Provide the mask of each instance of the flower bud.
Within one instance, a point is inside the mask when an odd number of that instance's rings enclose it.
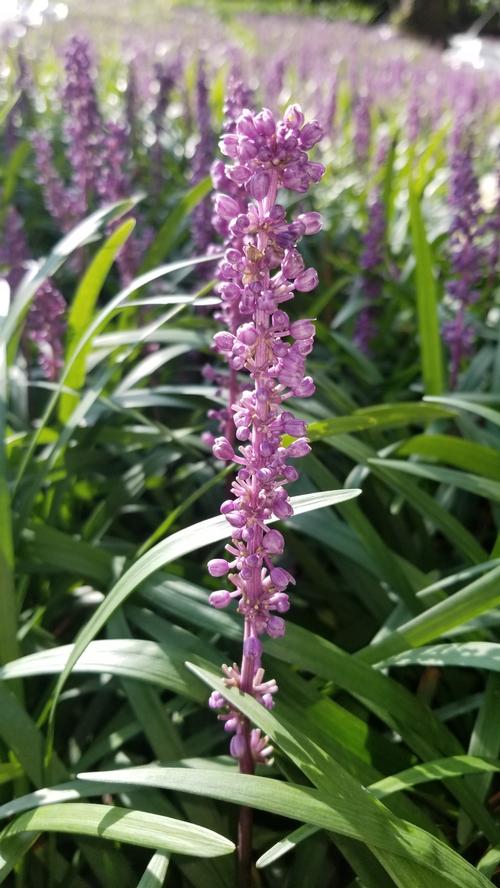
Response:
[[[218,709],[222,708],[226,705],[226,702],[222,696],[219,691],[213,691],[208,700],[208,704],[211,709]]]
[[[292,280],[295,279],[303,273],[304,266],[304,262],[300,254],[297,250],[293,249],[287,251],[281,265],[282,272],[285,277]]]
[[[268,193],[270,185],[270,177],[268,173],[262,170],[260,170],[251,177],[246,186],[247,191],[255,200],[260,201],[264,199]]]
[[[301,340],[313,338],[315,334],[315,326],[309,319],[304,319],[293,322],[290,328],[290,335],[297,340]]]
[[[230,220],[237,216],[240,212],[240,206],[235,199],[225,194],[217,194],[215,200],[215,212],[224,219]]]
[[[289,324],[289,317],[285,311],[278,310],[273,313],[272,318],[272,324],[274,328],[281,329],[286,329]]]
[[[226,520],[234,527],[239,528],[243,527],[246,523],[247,519],[245,513],[240,511],[233,511],[226,515]]]
[[[226,134],[221,138],[219,142],[219,146],[221,153],[232,158],[232,159],[236,159],[238,155],[238,137],[234,134]]]
[[[246,744],[244,737],[240,734],[235,734],[232,738],[230,742],[230,752],[231,756],[237,759],[242,758],[245,753]]]
[[[252,346],[256,342],[257,338],[257,332],[253,323],[246,323],[239,326],[236,332],[238,340],[248,346]]]
[[[224,559],[217,558],[219,559],[211,559],[207,565],[209,574],[214,577],[219,577],[225,575],[228,571],[230,566],[228,562]]]
[[[299,458],[307,455],[311,451],[311,447],[305,438],[300,438],[292,443],[287,449],[288,456],[292,458]]]
[[[282,554],[284,547],[284,539],[281,533],[275,529],[271,529],[265,534],[262,545],[265,550],[268,554]]]
[[[283,425],[283,432],[288,435],[298,438],[306,434],[306,426],[305,422],[294,417],[290,415],[290,418],[285,418]]]
[[[310,267],[301,272],[295,279],[294,283],[295,289],[301,292],[308,292],[314,289],[318,284],[318,274],[314,268]]]
[[[305,227],[305,234],[310,235],[318,233],[322,227],[322,218],[320,213],[312,211],[299,215],[297,218],[298,221],[302,222]]]
[[[273,638],[283,637],[285,633],[285,621],[280,617],[276,616],[272,616],[267,620],[266,630],[268,635]]]
[[[314,393],[316,388],[313,379],[309,376],[305,376],[298,385],[294,387],[294,394],[296,397],[305,398],[312,396]]]
[[[213,340],[213,345],[216,350],[220,352],[228,352],[232,349],[234,341],[234,336],[228,332],[220,331],[214,335]]]
[[[276,124],[272,112],[265,107],[261,112],[256,115],[254,119],[255,127],[258,134],[269,138],[275,134]]]
[[[293,104],[288,106],[284,114],[283,121],[289,126],[294,129],[300,129],[304,123],[304,115],[299,104]]]
[[[209,595],[209,604],[216,608],[221,609],[226,607],[231,603],[231,598],[230,593],[226,590],[221,590],[213,592]]]
[[[308,150],[311,148],[321,140],[323,133],[322,128],[318,122],[319,121],[313,121],[303,126],[300,132],[299,139],[302,148]]]
[[[229,461],[234,459],[235,455],[234,450],[227,438],[223,437],[219,437],[215,439],[212,450],[214,456],[218,459]]]
[[[291,582],[295,585],[295,580],[289,572],[283,568],[279,567],[273,567],[270,572],[271,583],[280,591],[284,591]]]
[[[307,174],[311,182],[318,182],[321,178],[325,172],[325,168],[322,163],[308,162],[306,165]]]

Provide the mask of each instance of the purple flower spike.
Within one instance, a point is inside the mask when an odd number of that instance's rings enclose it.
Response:
[[[363,248],[360,259],[360,263],[362,271],[361,280],[362,293],[367,303],[358,316],[354,334],[354,341],[358,348],[365,354],[370,354],[371,344],[377,333],[377,302],[381,296],[383,278],[381,273],[383,268],[387,218],[382,186],[380,184],[370,196],[368,204],[368,226],[362,237]],[[379,172],[385,162],[389,145],[386,139],[382,139],[378,148],[375,165]]]
[[[73,210],[75,219],[81,219],[88,210],[92,196],[96,194],[100,167],[100,155],[102,147],[102,120],[98,107],[93,66],[88,42],[84,39],[76,36],[70,40],[65,53],[66,80],[63,97],[63,106],[66,117],[65,127],[68,146],[68,157],[72,171]]]
[[[242,666],[223,667],[226,685],[250,693],[263,705],[270,709],[277,687],[274,681],[263,681],[260,636],[280,637],[285,633],[284,615],[291,605],[285,590],[296,581],[286,569],[275,566],[272,559],[283,552],[284,540],[280,532],[267,526],[269,518],[288,518],[293,512],[286,486],[298,478],[297,470],[287,461],[305,456],[310,450],[305,423],[284,407],[291,396],[308,397],[315,391],[312,379],[305,375],[305,361],[313,346],[315,327],[311,319],[292,322],[280,305],[293,299],[295,291],[307,293],[318,284],[317,272],[306,267],[296,245],[303,236],[321,230],[319,213],[304,213],[290,223],[277,197],[279,188],[303,192],[322,175],[323,167],[310,161],[306,150],[318,142],[322,130],[316,121],[306,123],[300,107],[292,104],[278,122],[267,108],[256,115],[246,108],[237,119],[235,128],[226,125],[221,147],[232,162],[217,170],[217,180],[227,191],[216,196],[214,205],[219,217],[217,229],[227,231],[226,251],[218,269],[218,290],[223,304],[219,316],[230,328],[215,335],[213,344],[234,372],[246,373],[250,387],[232,393],[231,410],[236,435],[216,437],[213,448],[215,457],[241,464],[231,488],[231,497],[220,508],[231,528],[231,540],[225,549],[234,560],[212,559],[208,565],[211,576],[226,575],[232,591],[214,591],[208,599],[214,607],[224,607],[235,601],[245,623]],[[229,750],[245,772],[251,771],[256,763],[269,761],[272,751],[268,739],[252,728],[240,712],[218,697],[219,708],[211,697],[210,707],[218,709],[226,731],[233,734]],[[281,441],[286,434],[296,439],[286,448]]]
[[[214,141],[210,120],[209,98],[204,63],[200,61],[198,71],[196,90],[196,115],[199,135],[199,139],[193,156],[191,185],[195,185],[209,174],[213,159]],[[205,197],[197,206],[192,215],[192,233],[195,246],[200,253],[204,253],[212,242],[213,238],[213,230],[211,221],[212,211],[210,197]]]
[[[463,128],[463,123],[459,121],[452,136],[451,167],[449,202],[453,213],[450,243],[450,256],[453,278],[448,286],[448,295],[452,302],[454,318],[443,325],[443,338],[448,347],[450,355],[450,387],[455,388],[463,359],[471,354],[474,340],[474,329],[467,317],[469,307],[476,302],[480,294],[479,285],[481,281],[486,257],[479,241],[482,231],[480,198],[477,178],[473,166],[473,151],[471,141]]]
[[[63,364],[63,343],[66,326],[65,322],[66,302],[49,278],[38,289],[29,310],[24,331],[24,343],[29,342],[34,344],[37,351],[38,363],[45,377],[52,381],[56,379]],[[14,206],[10,206],[5,216],[4,229],[0,234],[0,273],[5,270],[7,279],[14,293],[25,272],[24,266],[30,255],[22,218]]]

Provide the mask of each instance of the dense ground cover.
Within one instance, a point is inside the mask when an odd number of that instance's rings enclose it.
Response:
[[[178,8],[162,23],[147,16],[140,26],[103,14],[92,29],[80,15],[27,36],[3,34],[8,60],[1,73],[0,340],[0,662],[0,817],[0,883],[22,885],[235,886],[238,805],[254,807],[252,884],[267,886],[484,886],[494,884],[500,846],[497,802],[499,758],[500,436],[498,109],[499,78],[490,72],[450,69],[436,52],[376,30],[300,17],[210,16],[199,9]],[[221,321],[215,277],[225,226],[214,218],[212,170],[218,190],[225,187],[217,138],[230,131],[241,106],[270,107],[277,116],[295,101],[323,126],[321,141],[310,136],[312,170],[309,188],[278,192],[289,218],[320,211],[324,226],[299,244],[306,266],[317,269],[319,281],[304,279],[286,308],[298,339],[307,340],[298,318],[316,318],[316,344],[306,363],[317,391],[296,385],[292,404],[312,444],[291,487],[296,516],[275,513],[287,544],[278,564],[295,576],[286,635],[264,641],[263,665],[280,687],[273,710],[223,684],[219,664],[240,661],[242,626],[234,607],[214,609],[207,599],[225,583],[207,572],[231,532],[218,507],[227,498],[230,470],[210,452],[226,398],[220,360],[210,346]],[[217,690],[271,740],[275,760],[242,776],[207,697]],[[258,206],[270,184],[261,178],[248,187]],[[362,495],[331,508],[341,489],[362,489]],[[288,425],[287,447],[301,426]]]

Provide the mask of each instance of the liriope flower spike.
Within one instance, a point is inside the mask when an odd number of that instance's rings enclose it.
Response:
[[[214,336],[214,348],[225,356],[231,368],[248,376],[249,386],[234,405],[235,442],[224,436],[214,439],[213,452],[217,459],[235,462],[240,467],[231,488],[231,496],[220,507],[231,527],[231,539],[226,548],[229,557],[212,559],[207,566],[212,577],[227,577],[228,587],[211,593],[209,601],[214,607],[223,608],[235,601],[244,621],[242,665],[223,666],[226,685],[253,695],[263,705],[271,709],[277,686],[273,679],[266,681],[261,664],[261,636],[281,637],[285,631],[284,615],[289,608],[288,587],[296,582],[290,573],[273,562],[284,551],[283,535],[265,523],[273,516],[283,519],[293,514],[286,486],[299,476],[291,462],[309,452],[305,423],[285,408],[290,396],[307,397],[314,393],[313,379],[305,374],[305,358],[312,351],[315,326],[309,318],[292,322],[282,306],[293,298],[296,291],[306,293],[314,289],[318,281],[316,270],[306,267],[296,244],[305,235],[319,232],[322,220],[317,212],[305,212],[288,222],[285,208],[276,201],[280,187],[302,193],[323,176],[322,164],[309,161],[308,152],[320,139],[323,131],[316,121],[306,123],[300,107],[292,104],[278,123],[267,108],[256,114],[245,109],[238,118],[235,129],[221,137],[221,151],[231,159],[224,169],[227,179],[244,189],[248,205],[229,194],[218,194],[215,205],[219,215],[226,219],[230,239],[219,269],[219,294],[231,320],[237,311],[240,320],[236,329],[223,330]],[[255,764],[268,761],[272,751],[269,741],[235,709],[228,706],[222,694],[214,692],[209,701],[232,736],[230,750],[244,772],[251,772]],[[287,447],[281,445],[284,434],[296,439]]]

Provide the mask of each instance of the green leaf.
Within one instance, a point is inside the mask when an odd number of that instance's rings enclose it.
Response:
[[[295,849],[298,844],[313,835],[318,831],[318,827],[306,823],[295,830],[283,839],[278,842],[257,859],[256,864],[257,868],[265,868],[277,860],[290,851]]]
[[[342,797],[335,793],[332,799],[316,790],[267,778],[205,770],[192,772],[182,769],[158,766],[144,766],[140,768],[129,768],[95,774],[81,774],[79,780],[96,779],[133,786],[142,785],[193,793],[249,806],[315,825],[362,841],[369,846],[403,857],[422,867],[421,875],[428,870],[445,873],[443,884],[450,883],[461,888],[487,888],[487,881],[478,881],[476,871],[443,843],[421,830],[392,816],[378,803],[362,790],[364,805],[349,796]],[[280,743],[284,736],[280,733]]]
[[[451,666],[467,668],[478,668],[500,672],[500,644],[489,642],[466,642],[436,645],[420,648],[414,651],[407,651],[389,658],[377,664],[381,668],[397,666],[401,667],[411,665],[438,666],[447,667]]]
[[[493,672],[488,676],[485,689],[470,738],[468,749],[469,755],[488,759],[496,759],[500,752],[500,674]],[[468,781],[473,790],[483,802],[488,792],[492,778],[492,773],[485,773],[480,776]],[[459,821],[458,834],[458,839],[461,845],[465,844],[470,840],[472,833],[472,826],[469,819],[463,814]]]
[[[42,785],[44,779],[43,760],[44,739],[40,730],[18,699],[0,681],[0,710],[2,714],[0,721],[0,736],[6,745],[12,752],[20,763],[24,772],[36,786]],[[65,775],[64,768],[55,755],[52,762],[54,779],[62,779]]]
[[[97,313],[88,327],[83,330],[64,366],[59,380],[40,420],[31,437],[29,444],[26,448],[19,466],[16,481],[17,488],[35,451],[43,432],[63,390],[68,376],[80,355],[106,325],[114,314],[131,294],[146,285],[172,272],[188,268],[205,261],[198,259],[192,260],[182,260],[164,265],[142,275],[135,279],[112,299]],[[141,340],[135,334],[133,342],[136,343]],[[30,299],[34,294],[36,288],[30,292]],[[197,297],[193,296],[192,301]]]
[[[450,464],[458,468],[473,472],[500,482],[500,452],[491,447],[459,438],[455,436],[434,433],[418,435],[404,442],[397,450],[398,454],[406,456],[412,455],[425,456]]]
[[[406,477],[388,471],[381,465],[377,464],[370,467],[373,474],[382,480],[400,496],[404,497],[410,507],[414,509],[440,529],[455,547],[474,563],[479,563],[487,559],[487,554],[477,540],[475,536],[468,531],[459,520],[446,509],[435,499]],[[348,455],[351,459],[368,467],[370,459],[377,457],[377,452],[365,444],[347,435],[341,435],[325,439],[325,443],[329,444],[337,450]]]
[[[3,884],[13,869],[20,861],[37,839],[39,834],[31,832],[32,833],[25,833],[0,841],[0,884]]]
[[[384,778],[369,786],[369,791],[377,798],[382,799],[393,793],[404,791],[412,787],[429,781],[480,773],[487,775],[500,771],[500,762],[490,761],[473,755],[465,755],[445,758],[415,766],[397,774]],[[257,867],[263,868],[269,865],[294,848],[302,841],[317,831],[317,827],[305,825],[294,831],[273,846],[257,860]]]
[[[500,762],[488,760],[482,757],[470,755],[448,757],[415,766],[397,774],[382,779],[370,785],[369,790],[377,798],[381,799],[393,793],[400,792],[417,785],[434,780],[442,780],[454,777],[461,777],[466,774],[490,774],[500,771]]]
[[[500,567],[497,566],[462,589],[400,626],[380,641],[374,643],[356,655],[367,662],[374,663],[390,655],[405,650],[409,647],[416,647],[445,634],[450,630],[465,623],[500,604]]]
[[[0,664],[17,656],[19,651],[17,636],[18,607],[14,584],[14,551],[12,527],[11,498],[9,487],[7,456],[5,444],[7,432],[8,390],[7,348],[5,342],[0,341],[0,529],[0,612]],[[8,315],[10,300],[10,289],[7,281],[0,281],[0,326]]]
[[[432,760],[444,756],[463,754],[463,749],[455,737],[420,700],[409,693],[403,685],[369,667],[356,656],[351,656],[325,639],[289,622],[287,628],[287,645],[273,640],[266,641],[263,647],[274,656],[299,668],[329,680],[350,693],[400,735],[422,760]],[[468,789],[457,783],[449,787],[488,837],[495,843],[496,826],[483,807]]]
[[[448,408],[470,412],[481,417],[495,425],[500,426],[500,412],[484,405],[476,403],[473,401],[454,396],[450,397],[426,397],[425,400],[431,403],[439,403]]]
[[[111,234],[93,259],[80,281],[68,313],[68,328],[65,361],[71,356],[76,343],[90,323],[101,290],[118,252],[131,234],[135,226],[135,219],[127,219]],[[80,391],[85,379],[85,364],[90,345],[86,349],[82,350],[66,377],[65,384],[76,392]],[[59,420],[65,423],[78,402],[78,395],[63,393],[59,404]]]
[[[398,428],[414,424],[426,424],[442,418],[448,418],[454,416],[453,412],[444,408],[437,410],[433,409],[429,410],[433,405],[417,402],[404,402],[400,403],[375,405],[369,408],[360,408],[350,415],[335,417],[331,419],[312,422],[308,426],[308,436],[314,441],[333,435],[365,430]]]
[[[410,181],[409,191],[410,225],[416,265],[415,276],[420,348],[424,387],[426,394],[440,395],[444,388],[444,368],[438,313],[438,298],[431,251],[427,238],[418,194]]]
[[[483,477],[438,466],[416,462],[374,458],[369,460],[369,465],[377,465],[389,471],[403,472],[462,489],[474,494],[500,503],[500,483]]]
[[[38,808],[21,815],[6,827],[0,836],[0,851],[5,840],[26,832],[56,832],[68,834],[88,835],[112,841],[117,841],[148,848],[198,857],[211,857],[231,853],[235,846],[231,841],[212,831],[200,826],[160,815],[105,805],[85,803],[70,803]]]
[[[182,224],[185,218],[210,192],[213,186],[209,175],[191,188],[177,203],[175,207],[171,210],[153,242],[147,252],[141,267],[141,272],[147,271],[164,261],[180,238],[183,231]]]
[[[487,877],[493,876],[496,872],[500,864],[500,847],[499,847],[489,849],[487,853],[483,856],[477,865],[478,872]]]
[[[204,700],[203,690],[184,666],[186,647],[175,647],[173,641],[167,646],[162,646],[153,641],[134,639],[108,639],[91,642],[73,666],[73,672],[82,673],[109,674],[145,682],[180,693],[189,698],[200,702]],[[35,653],[13,661],[0,669],[0,680],[9,680],[22,677],[62,673],[71,657],[74,650],[74,645],[64,645]],[[195,646],[203,650],[203,645],[199,641]]]
[[[169,864],[169,856],[163,852],[158,852],[153,855],[145,871],[136,888],[162,888],[166,877]]]

